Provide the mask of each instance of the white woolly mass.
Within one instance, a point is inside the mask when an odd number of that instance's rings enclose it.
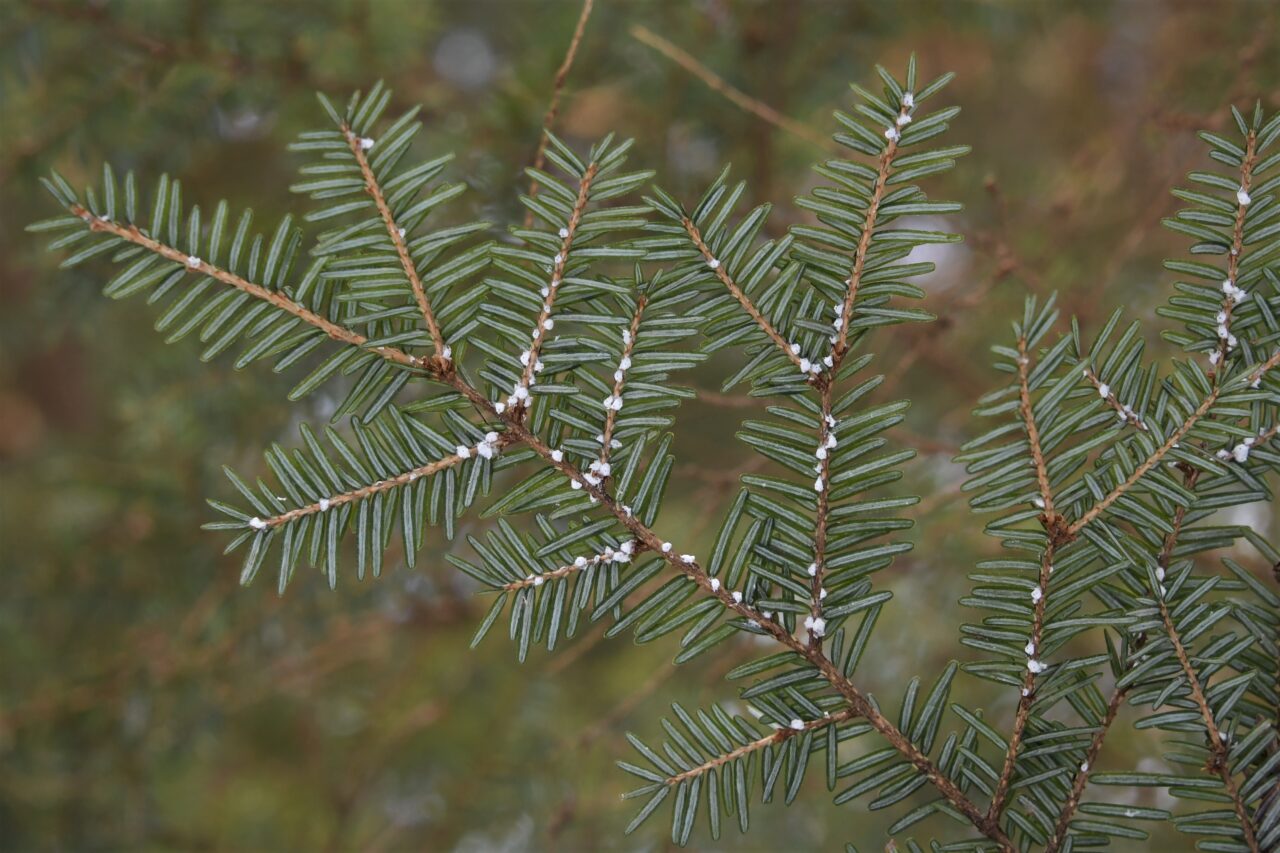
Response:
[[[665,553],[669,553],[672,549],[672,544],[669,542],[663,542],[661,546],[661,550]]]
[[[885,130],[884,135],[889,141],[897,141],[900,137],[900,132],[896,126],[891,126]]]
[[[710,588],[713,592],[718,592],[721,587],[721,581],[717,578],[712,577],[709,582]]]
[[[721,264],[718,259],[713,258],[707,262],[709,269],[715,270],[719,268]]]
[[[1038,586],[1034,587],[1031,593],[1031,599],[1033,603],[1037,603],[1041,600],[1043,596],[1043,592],[1040,586],[1036,585]]]
[[[743,600],[743,596],[742,592],[736,590],[731,593],[731,595],[735,603],[741,604]]]
[[[363,150],[367,151],[373,148],[375,144],[375,140],[368,137],[363,137],[359,139],[359,147]]]
[[[263,530],[267,527],[267,523],[259,517],[255,516],[249,520],[249,526],[256,530]]]
[[[915,105],[913,92],[904,92],[901,99],[902,108],[909,110],[913,109]]]
[[[686,564],[690,564],[695,563],[696,559],[695,555],[689,554],[682,554],[680,557],[681,561]]]
[[[569,230],[565,227],[561,227],[558,232],[559,236],[563,239],[569,237]]]
[[[1109,385],[1105,383],[1100,383],[1097,389],[1099,396],[1104,399],[1110,396],[1110,389]]]
[[[1247,190],[1242,185],[1237,191],[1236,195],[1239,205],[1243,207],[1249,205],[1251,202],[1251,197]]]
[[[564,457],[563,450],[555,449],[551,451],[550,456],[554,462],[559,463],[563,461]]]
[[[328,510],[331,505],[331,500],[327,498],[323,498],[318,502],[319,510],[323,512]]]
[[[792,719],[789,724],[789,727],[793,730],[800,731],[804,729],[804,724],[802,720],[796,719]]]
[[[186,263],[189,268],[196,269],[203,263],[199,257],[192,255],[187,257]]]
[[[1029,672],[1033,674],[1039,674],[1043,672],[1047,669],[1047,665],[1044,664],[1033,658],[1028,660],[1027,667]]]
[[[471,448],[464,445],[458,445],[455,451],[458,458],[462,459],[466,459],[470,458],[471,452]]]

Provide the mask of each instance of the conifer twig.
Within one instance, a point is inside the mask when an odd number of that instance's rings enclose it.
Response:
[[[665,784],[672,786],[697,777],[766,747],[783,743],[793,737],[825,728],[830,725],[848,721],[857,717],[851,709],[846,710],[808,721],[792,720],[788,726],[779,728],[767,735],[742,745],[729,752],[717,756],[701,764],[668,778]]]
[[[1240,188],[1238,193],[1232,240],[1228,255],[1228,269],[1227,278],[1223,283],[1223,297],[1218,326],[1218,345],[1211,359],[1210,379],[1216,385],[1226,366],[1226,359],[1236,342],[1231,330],[1235,305],[1245,295],[1238,285],[1239,266],[1244,242],[1244,225],[1250,200],[1249,191],[1252,186],[1252,174],[1255,163],[1257,137],[1252,129],[1246,136],[1246,147],[1240,170]]]
[[[359,167],[367,194],[372,198],[394,247],[400,263],[430,334],[436,358],[448,360],[452,356],[426,294],[418,271],[406,244],[404,229],[398,226],[380,185],[365,153],[369,141],[359,137],[345,124],[340,128]]]
[[[457,465],[476,455],[495,455],[504,447],[514,442],[510,436],[490,433],[473,447],[460,446],[454,455],[427,463],[395,476],[381,480],[361,488],[336,494],[311,504],[293,509],[275,516],[264,518],[254,518],[250,523],[256,530],[285,525],[305,516],[325,512],[348,503],[358,502],[379,493],[410,484],[422,477],[430,476]]]
[[[594,0],[585,0],[578,19],[565,56],[554,77],[550,102],[544,117],[538,145],[533,162],[533,169],[541,170],[545,163],[545,154],[548,141],[548,134],[558,112],[560,95],[573,64],[589,18],[593,10]],[[538,180],[532,179],[528,194],[530,198],[535,197],[539,189]],[[527,229],[533,225],[533,211],[527,209],[523,225]]]
[[[810,614],[806,624],[809,630],[810,647],[821,648],[826,626],[826,622],[822,615],[824,599],[827,593],[824,586],[824,581],[829,520],[831,483],[830,472],[831,452],[836,444],[834,433],[835,420],[832,414],[834,375],[830,374],[820,380],[820,422],[817,448],[815,452],[817,473],[815,488],[817,495],[817,506],[814,537],[814,560],[812,567]]]
[[[1066,837],[1070,823],[1078,807],[1091,770],[1095,764],[1106,736],[1109,731],[1128,692],[1128,687],[1117,687],[1113,692],[1108,702],[1105,714],[1092,738],[1079,769],[1074,778],[1071,789],[1055,824],[1054,832],[1047,843],[1045,853],[1057,853]]]
[[[529,388],[534,384],[536,374],[542,370],[542,364],[539,357],[543,343],[554,324],[551,316],[577,231],[589,199],[590,190],[598,168],[596,162],[591,162],[582,176],[577,197],[567,224],[559,233],[561,241],[560,248],[553,260],[550,282],[542,291],[543,302],[531,336],[530,348],[520,355],[523,366],[522,375],[506,405],[497,411],[512,407],[521,412],[528,403]]]
[[[609,551],[589,557],[579,557],[573,562],[549,571],[531,574],[525,578],[505,584],[503,588],[507,590],[515,590],[531,587],[540,586],[547,581],[565,577],[588,568],[613,559],[615,552]]]
[[[618,366],[615,371],[611,399],[618,400],[622,398],[627,373],[631,366],[641,320],[648,301],[647,295],[642,294],[639,298],[630,324],[626,333]],[[599,457],[594,467],[599,477],[608,478],[610,471],[609,463],[618,410],[609,405],[606,409],[605,423],[601,436],[601,448]]]
[[[1106,405],[1116,411],[1122,420],[1143,432],[1149,432],[1149,428],[1139,414],[1128,404],[1121,404],[1116,396],[1111,390],[1109,385],[1102,382],[1092,370],[1086,367],[1083,371],[1083,375],[1095,388]]]
[[[530,430],[522,418],[509,410],[499,413],[491,401],[465,381],[455,370],[440,374],[440,380],[451,385],[487,416],[502,420],[513,435],[594,498],[629,530],[636,542],[635,549],[651,551],[676,571],[693,581],[702,593],[718,599],[724,607],[771,636],[776,641],[814,666],[826,681],[842,695],[855,715],[863,718],[901,754],[959,811],[981,832],[1006,850],[1014,850],[1012,843],[996,821],[991,819],[863,693],[849,679],[823,652],[798,639],[780,623],[768,617],[746,602],[742,593],[725,589],[717,579],[710,577],[692,554],[680,554],[598,484],[592,482],[561,453],[551,448]]]
[[[834,361],[834,369],[838,369],[849,349],[848,337],[854,305],[865,269],[866,257],[871,243],[888,180],[893,171],[893,162],[898,150],[902,126],[909,122],[914,106],[914,101],[909,93],[904,95],[895,124],[886,130],[887,145],[879,157],[879,165],[859,235],[853,266],[849,277],[846,281],[847,289],[840,308],[840,326],[832,347],[831,356]]]
[[[407,367],[422,367],[420,360],[402,350],[389,346],[368,346],[368,338],[352,330],[334,323],[301,305],[282,293],[248,281],[238,275],[189,255],[146,235],[135,225],[126,225],[95,216],[79,204],[69,206],[70,212],[84,220],[92,231],[112,234],[173,262],[184,264],[193,272],[199,272],[266,302],[321,330],[332,339],[373,352],[389,360]]]
[[[688,217],[684,217],[682,222],[690,238],[701,254],[707,264],[747,313],[790,361],[798,367],[802,365],[801,357],[755,305],[728,273],[723,264],[711,251],[705,242],[699,229]]]

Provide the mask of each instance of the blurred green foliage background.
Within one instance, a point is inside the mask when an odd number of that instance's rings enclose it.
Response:
[[[145,306],[104,301],[92,269],[61,272],[22,226],[54,212],[36,178],[53,165],[78,184],[92,179],[104,159],[153,177],[165,170],[184,178],[191,201],[251,204],[268,219],[302,206],[287,190],[296,168],[283,146],[297,131],[323,123],[312,91],[340,95],[383,78],[396,92],[391,110],[424,103],[425,154],[454,150],[478,212],[513,223],[554,77],[581,6],[574,0],[0,0],[0,847],[7,849],[578,850],[664,848],[661,819],[623,839],[632,806],[619,800],[628,727],[651,735],[671,699],[700,705],[734,696],[722,673],[751,648],[735,647],[675,671],[671,647],[600,641],[599,628],[519,668],[501,635],[466,649],[484,604],[441,556],[452,544],[433,541],[414,572],[401,568],[375,582],[300,577],[282,600],[266,585],[239,590],[236,564],[198,526],[210,516],[203,498],[228,493],[219,466],[261,471],[259,450],[319,416],[284,400],[290,378],[198,362],[192,345],[164,346]],[[789,202],[807,186],[834,108],[849,106],[848,80],[871,82],[876,61],[899,70],[914,48],[925,74],[960,73],[947,98],[964,106],[951,137],[975,150],[933,193],[965,202],[963,246],[943,249],[926,304],[939,322],[881,333],[872,344],[893,387],[878,393],[916,400],[897,441],[921,449],[901,489],[927,496],[917,514],[916,549],[879,579],[896,593],[872,645],[869,688],[895,694],[912,674],[931,676],[964,651],[956,642],[967,569],[996,548],[965,508],[953,455],[974,399],[994,382],[984,354],[1029,291],[1060,297],[1088,325],[1119,304],[1151,321],[1170,284],[1159,259],[1185,251],[1158,223],[1173,207],[1169,186],[1206,161],[1194,129],[1224,127],[1229,103],[1280,108],[1280,9],[1270,2],[790,2],[786,0],[597,0],[555,127],[575,145],[612,130],[637,138],[636,164],[657,169],[664,187],[690,199],[729,161],[750,183],[749,200],[778,203],[770,228],[779,233],[799,215]],[[753,404],[717,392],[729,362],[722,355],[692,377],[700,396],[679,414],[677,481],[660,526],[705,549],[739,474],[759,464],[730,436]],[[859,808],[837,808],[816,787],[793,806],[760,810],[748,837],[695,835],[697,848],[809,850],[883,846],[884,820]],[[638,26],[667,38],[729,84],[812,129],[802,136],[762,122],[636,36]],[[1108,742],[1108,767],[1159,766],[1159,744],[1140,737]],[[998,720],[1011,716],[1015,695],[974,695]],[[1274,532],[1278,520],[1261,515],[1250,522]]]

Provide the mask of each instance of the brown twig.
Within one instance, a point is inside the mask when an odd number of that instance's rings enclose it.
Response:
[[[1229,750],[1218,727],[1198,676],[1191,662],[1169,611],[1162,591],[1157,591],[1156,598],[1166,632],[1174,648],[1175,654],[1187,679],[1193,700],[1197,706],[1204,722],[1210,746],[1211,757],[1207,769],[1220,777],[1240,822],[1245,841],[1252,853],[1260,853],[1260,848],[1246,806],[1241,797],[1229,764]]]
[[[670,787],[702,775],[766,747],[783,743],[793,737],[817,730],[855,718],[853,710],[845,710],[838,713],[807,721],[793,721],[801,724],[782,727],[763,737],[740,746],[732,751],[715,757],[701,764],[668,778],[666,782]]]
[[[802,123],[786,116],[759,100],[751,97],[726,82],[691,55],[642,25],[634,25],[629,29],[632,37],[662,54],[690,73],[710,88],[743,110],[788,133],[826,150],[833,150],[830,140],[822,134]]]
[[[1106,404],[1120,415],[1125,422],[1144,432],[1149,432],[1149,429],[1141,417],[1130,407],[1120,403],[1115,394],[1111,392],[1109,386],[1101,381],[1092,370],[1086,367],[1082,370],[1083,374],[1099,393]]]
[[[69,206],[71,212],[85,221],[91,230],[112,234],[169,260],[186,266],[193,272],[202,273],[266,302],[321,330],[332,339],[368,350],[396,363],[409,367],[421,367],[420,361],[402,350],[388,346],[367,346],[368,338],[347,328],[333,323],[292,300],[282,293],[248,281],[235,274],[193,257],[143,234],[135,225],[125,225],[95,216],[79,204]]]
[[[1232,347],[1230,328],[1236,302],[1227,286],[1238,287],[1239,262],[1243,247],[1243,233],[1248,204],[1242,202],[1237,204],[1232,243],[1228,253],[1228,270],[1221,310],[1223,321],[1219,324],[1219,339],[1214,362],[1209,375],[1215,386],[1226,365],[1226,359]],[[1247,193],[1252,184],[1252,174],[1256,153],[1256,134],[1251,129],[1246,138],[1246,149],[1240,172],[1241,191]]]
[[[365,153],[365,141],[344,124],[342,131],[361,172],[367,194],[372,198],[394,247],[405,275],[427,326],[437,358],[448,360],[448,348],[442,332],[430,305],[415,264],[407,247],[404,230],[398,226],[382,191],[381,187]]]
[[[376,494],[410,484],[422,477],[428,477],[459,464],[477,454],[480,447],[487,442],[482,441],[469,449],[466,457],[460,453],[425,464],[390,478],[378,481],[368,486],[334,495],[311,504],[293,509],[279,515],[254,520],[253,527],[261,529],[285,525],[305,516],[329,511],[347,503],[359,502]],[[491,445],[496,453],[503,447],[513,443],[511,438],[500,434]]]
[[[635,311],[625,337],[618,367],[615,372],[612,393],[613,399],[622,399],[627,371],[630,369],[642,316],[648,302],[648,297],[642,294],[638,299]],[[602,432],[601,447],[596,471],[603,479],[608,477],[608,467],[617,416],[617,410],[610,406],[606,411],[605,425]]]
[[[850,276],[846,281],[847,289],[841,308],[840,316],[841,324],[832,347],[831,355],[834,361],[834,369],[838,369],[849,349],[848,336],[855,302],[865,267],[866,256],[870,246],[888,179],[892,172],[893,161],[898,150],[900,129],[902,124],[909,120],[913,107],[903,103],[899,112],[899,122],[893,127],[885,149],[880,155],[877,175],[873,185],[861,229]]]
[[[1031,456],[1034,464],[1043,512],[1043,521],[1047,530],[1051,532],[1060,523],[1055,508],[1044,456],[1030,396],[1029,381],[1029,371],[1030,361],[1027,349],[1028,344],[1025,336],[1020,335],[1018,341],[1019,354],[1017,362],[1019,385],[1019,412],[1027,433]]]
[[[549,132],[558,112],[560,95],[574,61],[594,4],[594,0],[585,0],[566,54],[554,77],[551,99],[543,120],[542,130],[533,162],[533,170],[541,170],[545,163],[545,155]],[[528,194],[531,199],[537,194],[539,187],[537,180],[532,179]],[[534,214],[532,210],[526,210],[524,228],[532,227]]]
[[[568,576],[612,559],[613,554],[599,554],[589,558],[581,558],[580,562],[576,561],[553,570],[532,574],[525,578],[504,584],[503,588],[510,591],[539,586],[548,581]]]
[[[1054,833],[1046,845],[1046,853],[1057,853],[1066,837],[1070,823],[1077,809],[1091,770],[1095,764],[1107,734],[1129,689],[1117,687],[1112,693],[1104,716],[1094,734],[1079,770],[1075,776],[1070,793],[1059,814]]]
[[[818,459],[815,487],[817,491],[817,508],[815,521],[813,574],[811,587],[809,643],[811,647],[821,649],[825,630],[825,622],[822,618],[822,602],[826,594],[824,583],[831,487],[830,462],[834,443],[833,392],[833,375],[828,375],[819,381],[820,391],[820,422],[816,455]]]
[[[1038,596],[1033,593],[1033,615],[1030,635],[1026,649],[1028,662],[1023,676],[1022,687],[1012,732],[1010,736],[1002,768],[987,815],[990,820],[998,821],[1005,806],[1016,765],[1016,760],[1035,699],[1035,680],[1038,673],[1044,669],[1039,661],[1044,621],[1044,614],[1047,606],[1049,582],[1053,569],[1052,562],[1055,556],[1056,540],[1052,533],[1042,556],[1037,587]]]
[[[531,335],[531,344],[526,356],[521,379],[516,388],[523,388],[526,394],[533,383],[535,374],[540,368],[539,356],[547,332],[551,327],[551,316],[578,227],[589,199],[590,189],[597,172],[597,164],[593,162],[588,166],[581,179],[577,198],[566,226],[560,231],[561,243],[559,251],[554,259],[550,282],[543,292],[544,300],[535,326]],[[523,411],[528,399],[519,399],[518,393],[515,402],[516,411]]]
[[[758,326],[798,369],[802,364],[800,356],[792,350],[792,345],[783,337],[743,291],[728,273],[723,263],[717,259],[705,242],[699,229],[689,218],[685,217],[682,222],[690,238],[714,273]]]

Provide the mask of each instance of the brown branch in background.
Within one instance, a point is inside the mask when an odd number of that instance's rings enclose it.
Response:
[[[686,70],[710,88],[743,110],[784,131],[828,151],[833,150],[831,142],[827,137],[803,123],[782,114],[767,104],[744,93],[726,82],[691,55],[642,25],[632,25],[629,32],[636,40],[657,51]]]
[[[1099,393],[1105,403],[1111,408],[1127,423],[1144,432],[1149,432],[1149,429],[1141,417],[1132,408],[1125,404],[1121,404],[1108,385],[1102,382],[1090,368],[1084,368],[1083,374]]]
[[[1227,279],[1223,286],[1224,294],[1221,306],[1222,319],[1218,326],[1219,341],[1209,376],[1215,387],[1221,374],[1225,369],[1227,356],[1232,348],[1232,338],[1230,330],[1235,305],[1237,305],[1239,264],[1243,246],[1243,232],[1249,201],[1248,192],[1252,185],[1252,174],[1256,152],[1256,134],[1251,129],[1246,138],[1246,149],[1240,172],[1240,186],[1231,247],[1228,253],[1228,268]]]
[[[367,194],[372,198],[391,240],[431,337],[436,358],[448,360],[450,356],[440,327],[434,315],[417,270],[406,243],[404,230],[398,226],[366,155],[365,146],[370,142],[359,137],[344,124],[342,131],[361,172]]]
[[[802,364],[800,356],[792,350],[792,346],[776,329],[729,275],[723,264],[714,255],[704,241],[698,227],[686,216],[682,221],[689,236],[702,255],[705,261],[713,270],[716,275],[747,313],[793,364],[799,368]]]
[[[665,784],[672,786],[697,777],[744,757],[751,753],[772,745],[783,743],[793,737],[853,719],[855,715],[850,709],[838,713],[808,721],[793,720],[789,727],[779,728],[770,734],[741,746],[727,753],[715,757],[701,764],[667,779]]]
[[[351,330],[333,323],[292,300],[284,294],[248,281],[237,275],[163,244],[142,233],[135,225],[124,225],[95,216],[79,204],[68,207],[71,212],[85,221],[92,231],[112,234],[169,260],[186,266],[193,272],[199,272],[271,304],[317,328],[335,340],[368,350],[396,363],[409,367],[421,367],[420,361],[402,350],[387,346],[367,347],[368,338]]]
[[[1082,763],[1074,779],[1070,793],[1061,810],[1052,836],[1046,846],[1046,853],[1057,853],[1066,837],[1070,823],[1077,809],[1091,770],[1095,764],[1107,734],[1129,689],[1117,687],[1110,697],[1105,714],[1093,736]]]
[[[566,54],[554,78],[551,99],[543,121],[539,142],[533,162],[533,169],[541,170],[545,164],[545,155],[549,132],[558,112],[560,95],[574,61],[594,4],[594,0],[585,0]],[[532,228],[534,215],[532,210],[526,210],[524,228]],[[536,197],[539,187],[535,178],[531,183],[528,193],[530,198]]]

